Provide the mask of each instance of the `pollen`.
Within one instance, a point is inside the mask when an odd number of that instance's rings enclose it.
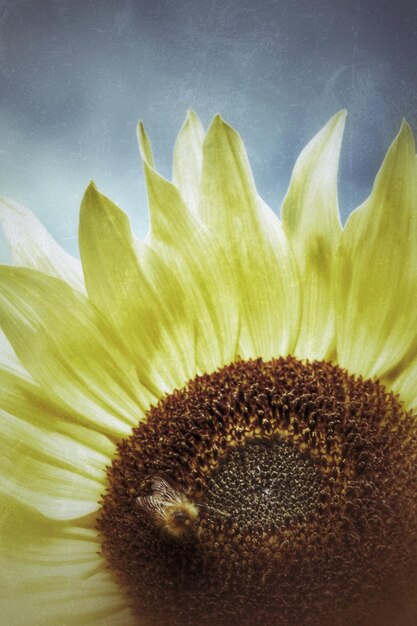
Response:
[[[416,626],[417,617],[417,430],[415,417],[405,412],[400,400],[378,382],[355,377],[327,362],[305,362],[289,357],[267,361],[258,360],[238,361],[211,374],[196,377],[183,388],[167,396],[148,412],[147,418],[119,445],[117,456],[108,470],[108,484],[98,522],[103,552],[120,586],[128,592],[135,612],[148,626],[294,626]]]

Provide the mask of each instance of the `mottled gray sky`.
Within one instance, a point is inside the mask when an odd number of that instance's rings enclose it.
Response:
[[[417,5],[409,0],[206,0],[126,0],[122,1],[14,0],[0,3],[0,193],[20,201],[34,211],[67,250],[76,253],[78,211],[82,194],[90,178],[131,216],[135,229],[142,237],[146,231],[146,195],[134,131],[138,118],[142,118],[152,139],[159,169],[170,177],[172,145],[189,106],[196,110],[207,127],[213,114],[221,113],[244,137],[260,194],[277,211],[289,182],[292,166],[303,145],[340,108],[348,108],[349,115],[343,148],[339,187],[343,217],[366,197],[385,152],[404,115],[417,131]]]

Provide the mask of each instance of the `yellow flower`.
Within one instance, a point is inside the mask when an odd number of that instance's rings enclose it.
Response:
[[[79,239],[81,264],[63,251],[28,210],[7,199],[1,204],[1,218],[15,265],[0,267],[1,477],[1,613],[3,623],[18,626],[94,625],[205,626],[325,626],[414,626],[417,621],[417,430],[413,413],[417,404],[417,177],[414,141],[405,122],[389,150],[367,201],[352,214],[343,230],[340,223],[336,188],[339,152],[345,116],[341,111],[312,140],[298,158],[282,209],[282,223],[258,196],[241,139],[218,115],[205,134],[196,114],[189,113],[175,144],[172,184],[156,172],[150,144],[142,125],[138,129],[149,199],[150,230],[145,242],[132,236],[127,216],[90,183],[81,205]]]

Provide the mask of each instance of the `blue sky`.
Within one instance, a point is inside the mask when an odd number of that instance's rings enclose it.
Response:
[[[135,231],[143,237],[147,229],[146,196],[134,129],[141,117],[153,141],[158,166],[164,175],[170,176],[172,143],[189,107],[195,109],[207,127],[213,114],[219,113],[239,131],[245,141],[259,190],[268,204],[278,211],[297,155],[308,140],[338,109],[347,108],[349,114],[343,148],[339,185],[340,202],[343,216],[365,199],[384,154],[405,116],[417,132],[417,8],[410,1],[364,0],[349,1],[325,0],[137,0],[29,1],[0,1],[0,194],[11,197],[31,208],[66,249],[76,254],[78,211],[81,198],[90,178],[131,216]]]

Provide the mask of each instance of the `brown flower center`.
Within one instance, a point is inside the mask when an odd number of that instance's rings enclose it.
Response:
[[[148,626],[325,626],[415,626],[417,619],[417,431],[414,417],[404,411],[402,404],[379,383],[350,376],[337,366],[322,362],[304,363],[291,357],[268,361],[239,361],[212,374],[198,377],[162,400],[118,448],[118,454],[108,472],[108,488],[97,525],[103,536],[103,552],[122,587],[128,591],[134,610]]]

